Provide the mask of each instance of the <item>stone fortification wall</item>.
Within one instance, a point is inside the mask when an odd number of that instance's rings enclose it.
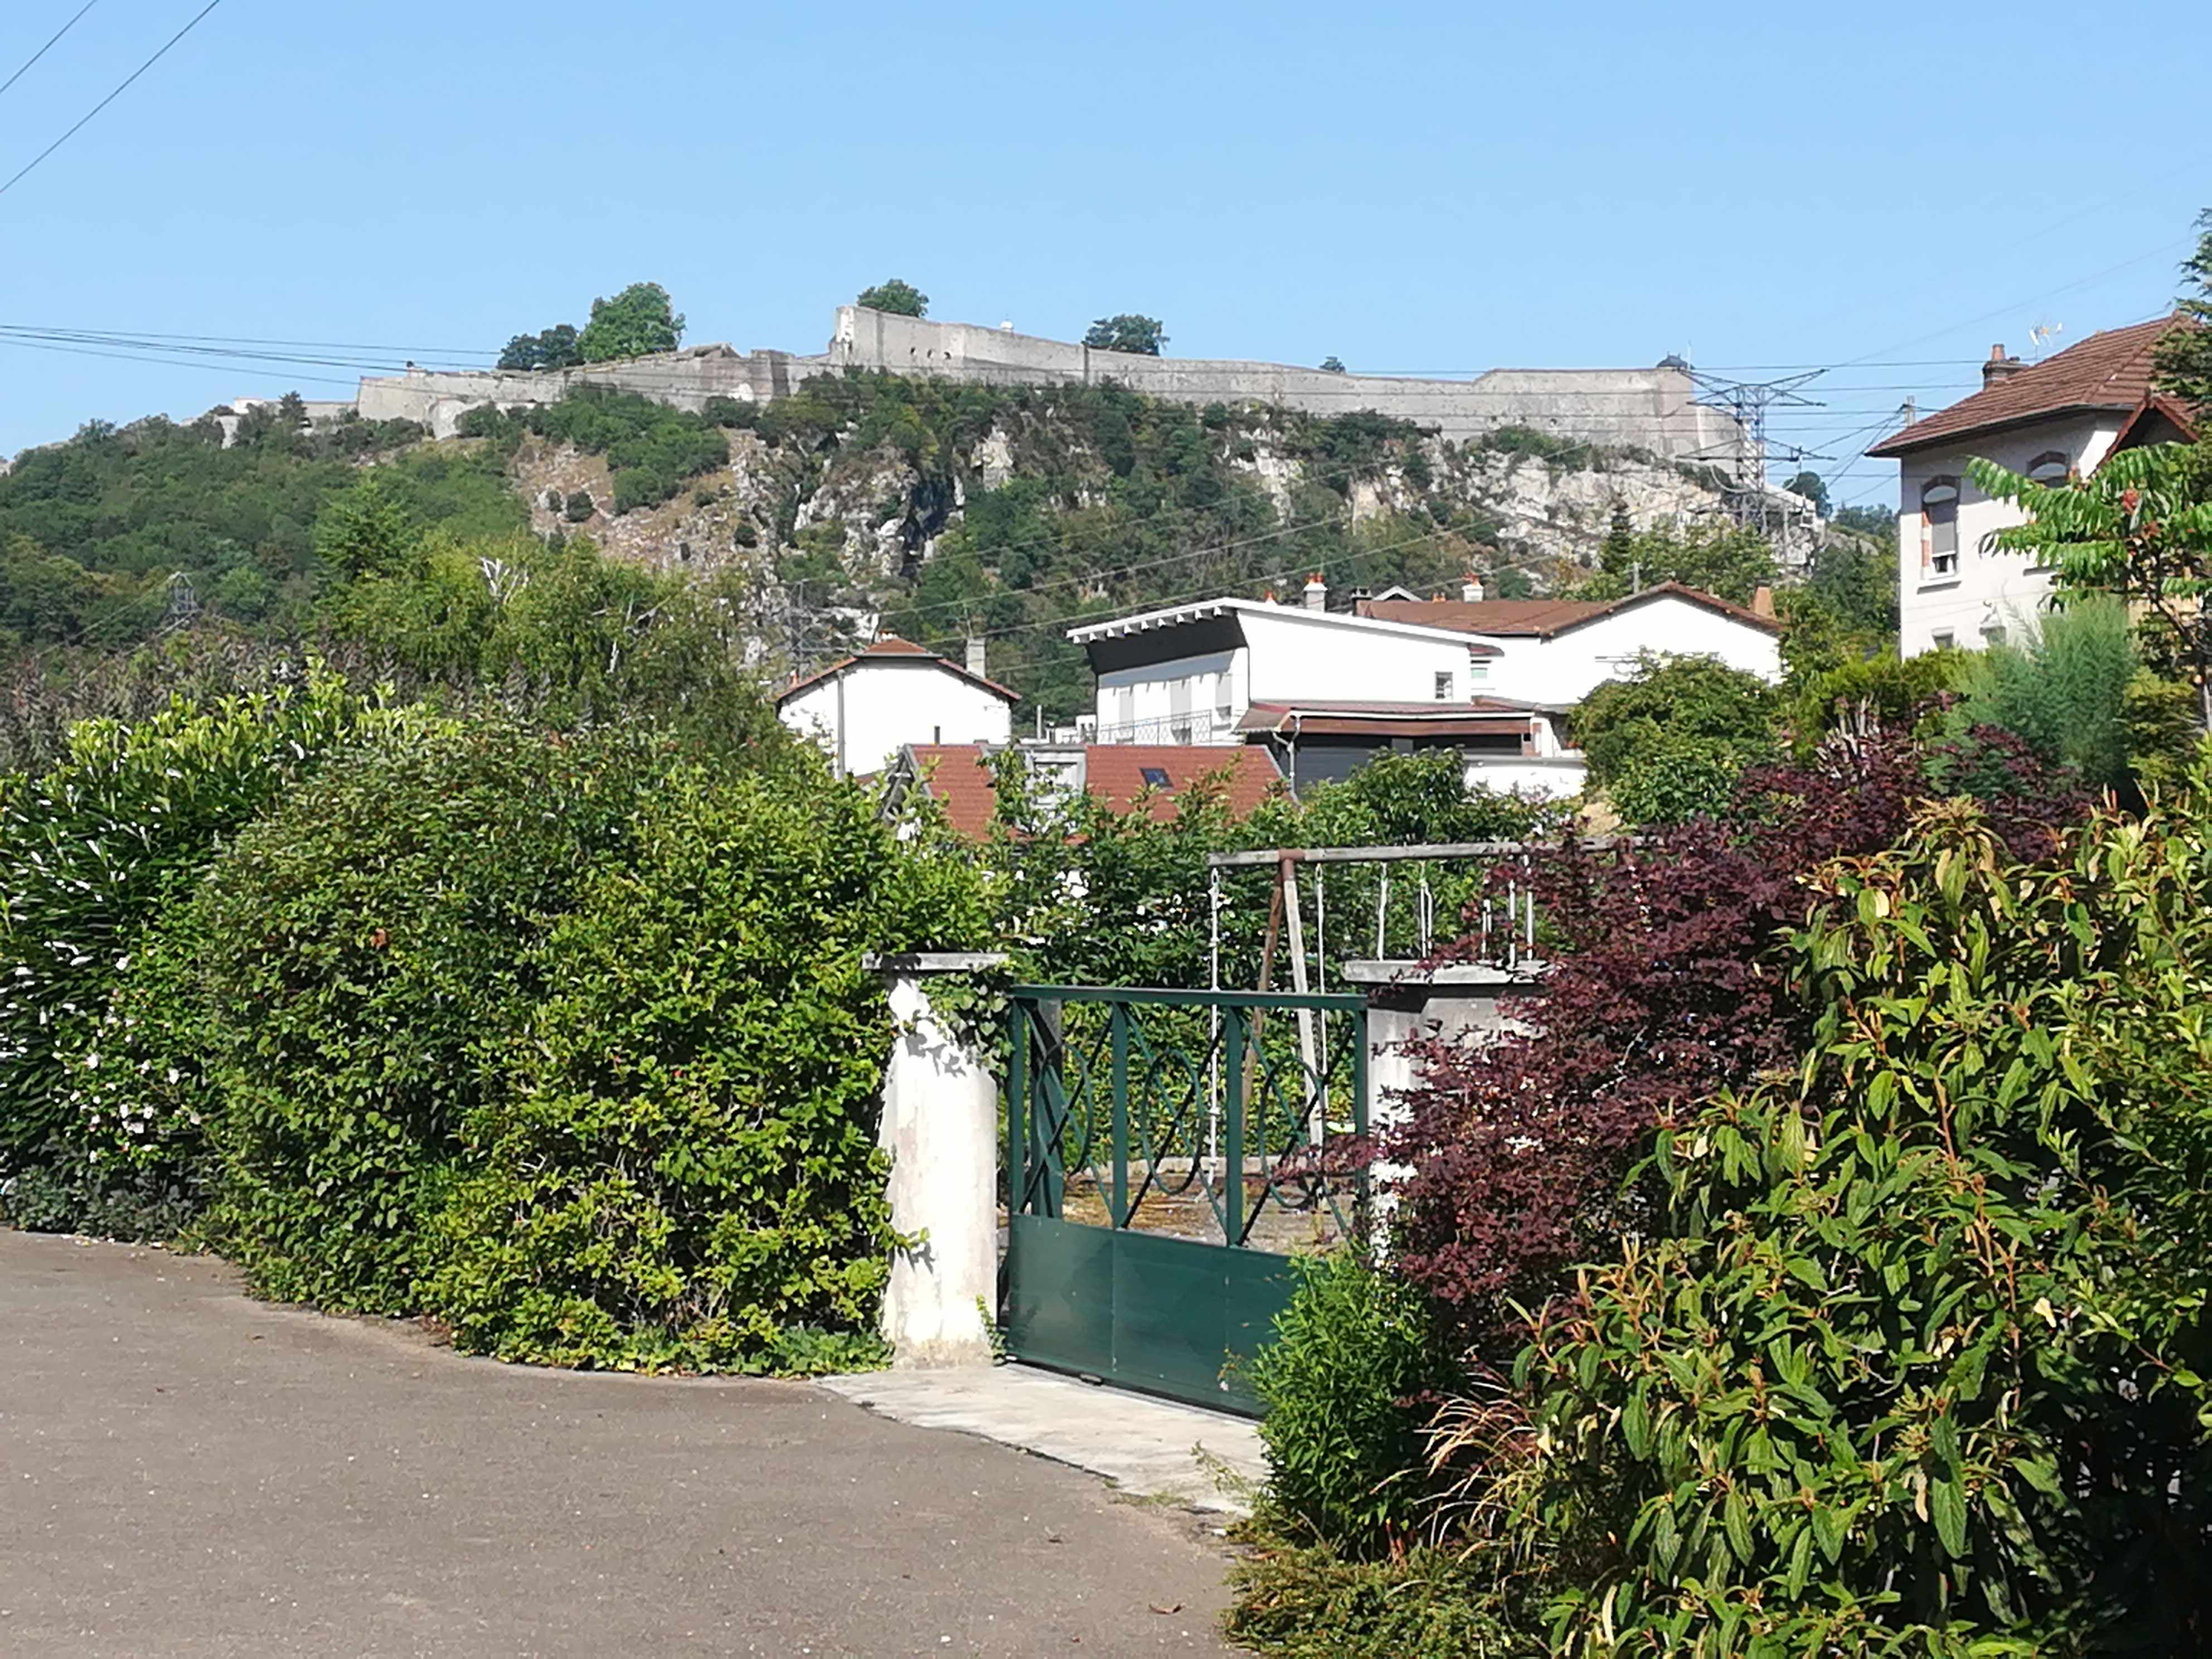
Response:
[[[1289,365],[1127,355],[975,325],[933,322],[848,306],[839,307],[830,351],[817,357],[715,345],[574,369],[522,374],[408,372],[405,375],[363,379],[360,407],[364,419],[409,418],[448,437],[466,410],[492,402],[508,407],[558,400],[579,385],[600,384],[696,411],[715,396],[764,403],[785,395],[810,376],[854,368],[1002,386],[1118,383],[1145,395],[1178,402],[1277,404],[1327,416],[1367,410],[1433,428],[1458,442],[1505,426],[1526,427],[1567,439],[1729,465],[1744,440],[1731,416],[1696,404],[1691,376],[1679,368],[1582,370],[1497,369],[1467,381],[1349,374]]]
[[[410,418],[428,428],[435,437],[451,437],[465,411],[492,403],[508,408],[559,402],[572,390],[589,384],[635,393],[696,413],[715,397],[763,403],[784,396],[810,374],[838,372],[828,359],[764,349],[745,355],[720,343],[673,352],[561,370],[527,372],[438,372],[413,368],[400,375],[362,379],[358,405],[363,419]]]
[[[1276,404],[1326,416],[1367,410],[1437,428],[1443,437],[1462,441],[1503,426],[1522,426],[1582,441],[1644,448],[1666,457],[1699,456],[1722,465],[1733,460],[1743,437],[1733,416],[1692,402],[1697,389],[1686,371],[1675,368],[1579,370],[1499,369],[1465,380],[1351,374],[1249,361],[1187,359],[1117,353],[974,325],[932,322],[848,306],[840,307],[828,360],[836,365],[991,384],[1091,384],[1110,380],[1150,397],[1184,402]]]

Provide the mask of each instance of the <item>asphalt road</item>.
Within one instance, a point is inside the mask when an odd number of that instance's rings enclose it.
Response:
[[[250,1302],[220,1262],[0,1231],[0,1653],[8,1656],[586,1656],[1220,1655],[1221,1546],[1189,1515],[1118,1502],[1094,1478],[964,1436],[889,1423],[814,1387],[765,1381],[644,1379],[533,1370],[454,1356],[409,1328],[324,1318]]]

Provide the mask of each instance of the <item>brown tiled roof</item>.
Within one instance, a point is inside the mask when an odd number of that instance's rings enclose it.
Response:
[[[802,679],[795,680],[777,695],[778,706],[805,690],[840,674],[864,661],[884,659],[924,659],[977,686],[998,695],[1011,702],[1018,701],[1018,694],[1001,684],[970,672],[966,667],[897,636],[884,635],[858,653],[847,657]]]
[[[1548,638],[1601,618],[1670,594],[1773,634],[1781,631],[1778,620],[1682,584],[1667,581],[1612,601],[1537,599],[1462,601],[1370,601],[1363,612],[1376,618],[1479,634]]]
[[[1261,805],[1280,781],[1280,774],[1273,758],[1263,746],[1146,745],[1096,744],[1087,748],[1086,788],[1116,811],[1127,811],[1146,788],[1157,789],[1147,810],[1156,820],[1173,817],[1175,799],[1201,780],[1218,778],[1224,790],[1224,804],[1233,817],[1243,819]],[[1169,781],[1164,787],[1148,785],[1141,774],[1147,768],[1166,772]]]
[[[1866,451],[1870,457],[1893,458],[1936,443],[2017,423],[2076,410],[2133,410],[2151,395],[2154,349],[2160,338],[2182,321],[2172,315],[2100,332],[2037,364],[2021,369],[1917,422]]]
[[[1103,744],[1086,747],[1086,790],[1116,811],[1127,811],[1146,790],[1153,791],[1146,808],[1154,819],[1171,818],[1181,794],[1203,779],[1218,779],[1225,787],[1225,804],[1235,818],[1248,817],[1282,781],[1273,758],[1263,746],[1135,745]],[[948,823],[957,831],[978,840],[988,833],[996,802],[988,751],[980,744],[917,744],[911,747],[916,776],[945,806]],[[1165,786],[1150,785],[1142,775],[1147,767],[1166,774]]]

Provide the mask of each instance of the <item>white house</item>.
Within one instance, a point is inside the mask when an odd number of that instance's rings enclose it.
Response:
[[[1304,606],[1231,598],[1200,601],[1072,629],[1068,636],[1085,648],[1097,681],[1096,740],[1100,743],[1221,744],[1238,742],[1237,726],[1254,702],[1300,698],[1455,702],[1486,686],[1495,648],[1456,629],[1328,611],[1326,586],[1309,582]]]
[[[2097,333],[2039,363],[2028,366],[1993,346],[1981,390],[1886,439],[1866,453],[1899,462],[1899,648],[1906,657],[1945,646],[1977,648],[2032,625],[2051,592],[2051,576],[2024,555],[1997,550],[1989,544],[1996,532],[2022,522],[2018,508],[1981,494],[1966,471],[1969,459],[1982,458],[2044,483],[2092,473],[2115,448],[2194,437],[2187,411],[2152,391],[2153,348],[2175,321],[2166,318]]]
[[[1776,683],[1782,678],[1779,623],[1764,591],[1748,608],[1670,581],[1611,601],[1486,599],[1478,583],[1470,583],[1461,601],[1378,599],[1356,609],[1364,617],[1459,631],[1492,651],[1480,689],[1490,696],[1564,708],[1577,703],[1601,684],[1621,677],[1644,654],[1713,657],[1729,666]]]
[[[830,754],[840,775],[878,773],[910,744],[1007,743],[1017,694],[985,677],[976,646],[970,646],[970,665],[962,666],[902,639],[885,635],[862,651],[789,686],[776,700],[779,716],[787,727],[815,738]]]
[[[1646,653],[1710,655],[1771,680],[1779,679],[1778,624],[1772,617],[1669,583],[1616,601],[1487,600],[1472,581],[1458,602],[1386,596],[1331,611],[1325,584],[1314,578],[1297,607],[1233,598],[1196,602],[1071,629],[1097,678],[1097,738],[1100,743],[1268,743],[1293,787],[1346,774],[1378,750],[1455,746],[1486,782],[1570,794],[1581,787],[1581,757],[1562,744],[1561,718],[1569,708]]]

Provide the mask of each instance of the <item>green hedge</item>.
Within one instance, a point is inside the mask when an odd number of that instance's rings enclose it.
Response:
[[[261,1294],[338,1309],[387,1313],[420,1312],[420,1279],[429,1266],[424,1227],[452,1183],[460,1123],[505,1081],[539,981],[533,952],[596,861],[619,843],[647,768],[644,745],[619,737],[558,741],[496,724],[469,725],[410,718],[334,763],[243,834],[202,892],[213,1137],[223,1166],[215,1234]]]
[[[428,1297],[464,1346],[514,1359],[629,1368],[824,1370],[848,1366],[874,1353],[872,1327],[890,1249],[877,1136],[878,1099],[893,1030],[881,985],[860,966],[865,951],[919,947],[981,924],[964,862],[901,848],[857,787],[797,789],[754,775],[724,781],[688,769],[668,778],[642,811],[630,855],[600,870],[543,950],[546,988],[513,1089],[487,1100],[463,1129],[469,1170],[441,1224],[444,1257]]]
[[[1429,1391],[1445,1386],[1455,1374],[1419,1292],[1349,1249],[1324,1258],[1296,1260],[1297,1285],[1290,1307],[1278,1318],[1274,1340],[1255,1355],[1252,1383],[1268,1413],[1261,1426],[1272,1502],[1318,1539],[1353,1556],[1400,1548],[1423,1531],[1430,1516],[1423,1431],[1434,1405]]]

